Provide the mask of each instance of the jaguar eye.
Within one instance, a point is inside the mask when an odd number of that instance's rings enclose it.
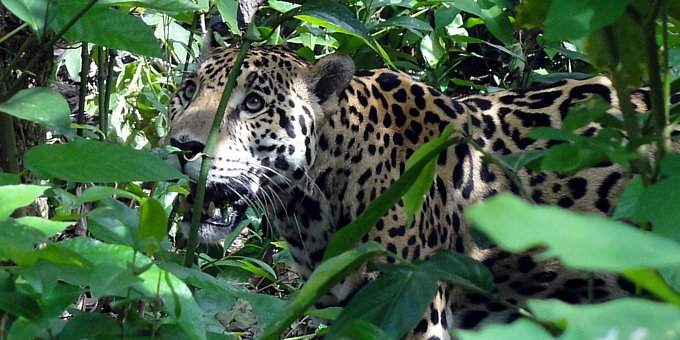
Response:
[[[251,93],[246,97],[244,101],[244,105],[245,109],[252,113],[257,113],[263,109],[265,104],[265,102],[263,98],[259,95],[254,93]]]
[[[185,99],[189,100],[193,99],[197,91],[197,86],[196,82],[192,79],[187,79],[184,84],[183,93]]]

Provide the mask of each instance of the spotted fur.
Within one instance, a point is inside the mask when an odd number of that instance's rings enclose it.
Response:
[[[406,260],[423,259],[438,249],[451,249],[482,261],[492,270],[495,280],[494,292],[517,304],[529,297],[552,297],[575,303],[588,301],[586,274],[567,271],[554,261],[535,262],[530,254],[511,254],[494,248],[486,249],[475,243],[462,213],[465,208],[499,192],[518,192],[518,188],[498,166],[483,161],[481,150],[499,156],[522,151],[543,149],[557,142],[528,139],[527,134],[533,127],[560,127],[571,106],[595,95],[604,98],[616,110],[617,100],[608,78],[599,77],[583,80],[567,80],[526,90],[507,90],[484,96],[450,98],[403,74],[385,69],[354,73],[353,63],[346,57],[331,54],[312,65],[282,48],[261,47],[252,50],[244,63],[221,125],[208,179],[212,195],[238,206],[251,204],[261,207],[288,245],[298,273],[306,279],[318,264],[333,233],[354,219],[372,201],[400,177],[406,161],[420,145],[438,136],[449,122],[465,132],[477,146],[461,142],[440,155],[432,187],[410,229],[406,227],[406,214],[401,204],[390,209],[364,240],[375,240]],[[602,164],[570,176],[521,169],[517,175],[528,194],[536,203],[557,205],[580,212],[609,214],[630,175],[616,165]],[[236,50],[217,49],[203,62],[193,80],[187,81],[170,103],[172,144],[195,153],[202,151]],[[480,295],[441,284],[431,306],[409,336],[417,338],[448,338],[448,327],[473,328],[490,319],[507,322],[519,316]],[[319,302],[320,306],[342,305],[373,275],[362,269],[347,277]],[[630,288],[610,275],[594,274],[594,297],[599,300],[622,294]],[[235,219],[221,225],[203,224],[202,239],[216,241],[240,216],[234,212]],[[183,170],[193,178],[198,178],[199,161],[183,162]],[[599,127],[592,125],[581,130],[582,135],[594,135]],[[264,102],[258,111],[259,102],[254,93]]]

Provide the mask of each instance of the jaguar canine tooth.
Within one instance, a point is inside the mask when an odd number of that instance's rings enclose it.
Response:
[[[215,203],[211,201],[210,203],[209,201],[209,205],[207,210],[207,214],[210,218],[214,218],[215,214]]]

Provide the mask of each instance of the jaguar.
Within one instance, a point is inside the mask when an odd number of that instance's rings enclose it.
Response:
[[[630,175],[615,164],[599,164],[570,176],[521,168],[515,180],[496,164],[483,161],[484,153],[497,156],[548,148],[558,142],[530,139],[527,132],[536,127],[560,127],[572,106],[596,96],[609,102],[614,113],[619,101],[609,79],[600,76],[587,79],[564,79],[552,84],[452,99],[405,74],[387,69],[357,71],[350,57],[331,53],[312,64],[283,47],[251,47],[243,64],[229,100],[210,163],[199,239],[206,243],[216,243],[244,218],[248,206],[258,206],[289,246],[296,272],[305,280],[320,263],[332,235],[363,212],[366,206],[400,177],[410,156],[423,144],[437,137],[451,123],[467,137],[439,155],[431,189],[409,227],[403,203],[392,207],[365,238],[381,243],[387,250],[408,261],[426,258],[441,248],[466,254],[488,266],[494,276],[494,292],[516,304],[528,298],[558,298],[571,303],[608,299],[630,291],[630,284],[611,275],[580,273],[566,270],[555,260],[535,261],[531,253],[514,254],[477,243],[462,212],[469,206],[501,192],[519,192],[522,187],[535,203],[555,205],[583,213],[610,214]],[[171,121],[170,144],[187,152],[179,159],[182,170],[191,178],[198,179],[202,153],[229,73],[237,55],[237,48],[219,48],[212,50],[172,97],[169,112]],[[485,297],[442,283],[422,319],[409,334],[409,338],[447,339],[450,327],[474,328],[490,320],[509,323],[519,315]],[[318,302],[319,306],[341,306],[375,275],[364,267],[345,278]],[[645,111],[645,91],[633,94],[637,111]],[[584,137],[596,134],[601,127],[594,123],[579,130]]]

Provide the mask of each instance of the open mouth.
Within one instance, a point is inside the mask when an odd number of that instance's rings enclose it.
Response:
[[[219,232],[225,234],[231,232],[239,223],[245,219],[245,213],[248,207],[245,198],[241,197],[232,197],[235,195],[229,195],[230,190],[220,185],[207,185],[201,214],[200,225],[200,229],[219,229]],[[192,182],[191,187],[191,194],[184,199],[181,203],[182,207],[185,212],[183,222],[190,223],[192,216],[191,210],[193,206],[196,186]],[[203,230],[199,230],[199,235],[203,234]]]

